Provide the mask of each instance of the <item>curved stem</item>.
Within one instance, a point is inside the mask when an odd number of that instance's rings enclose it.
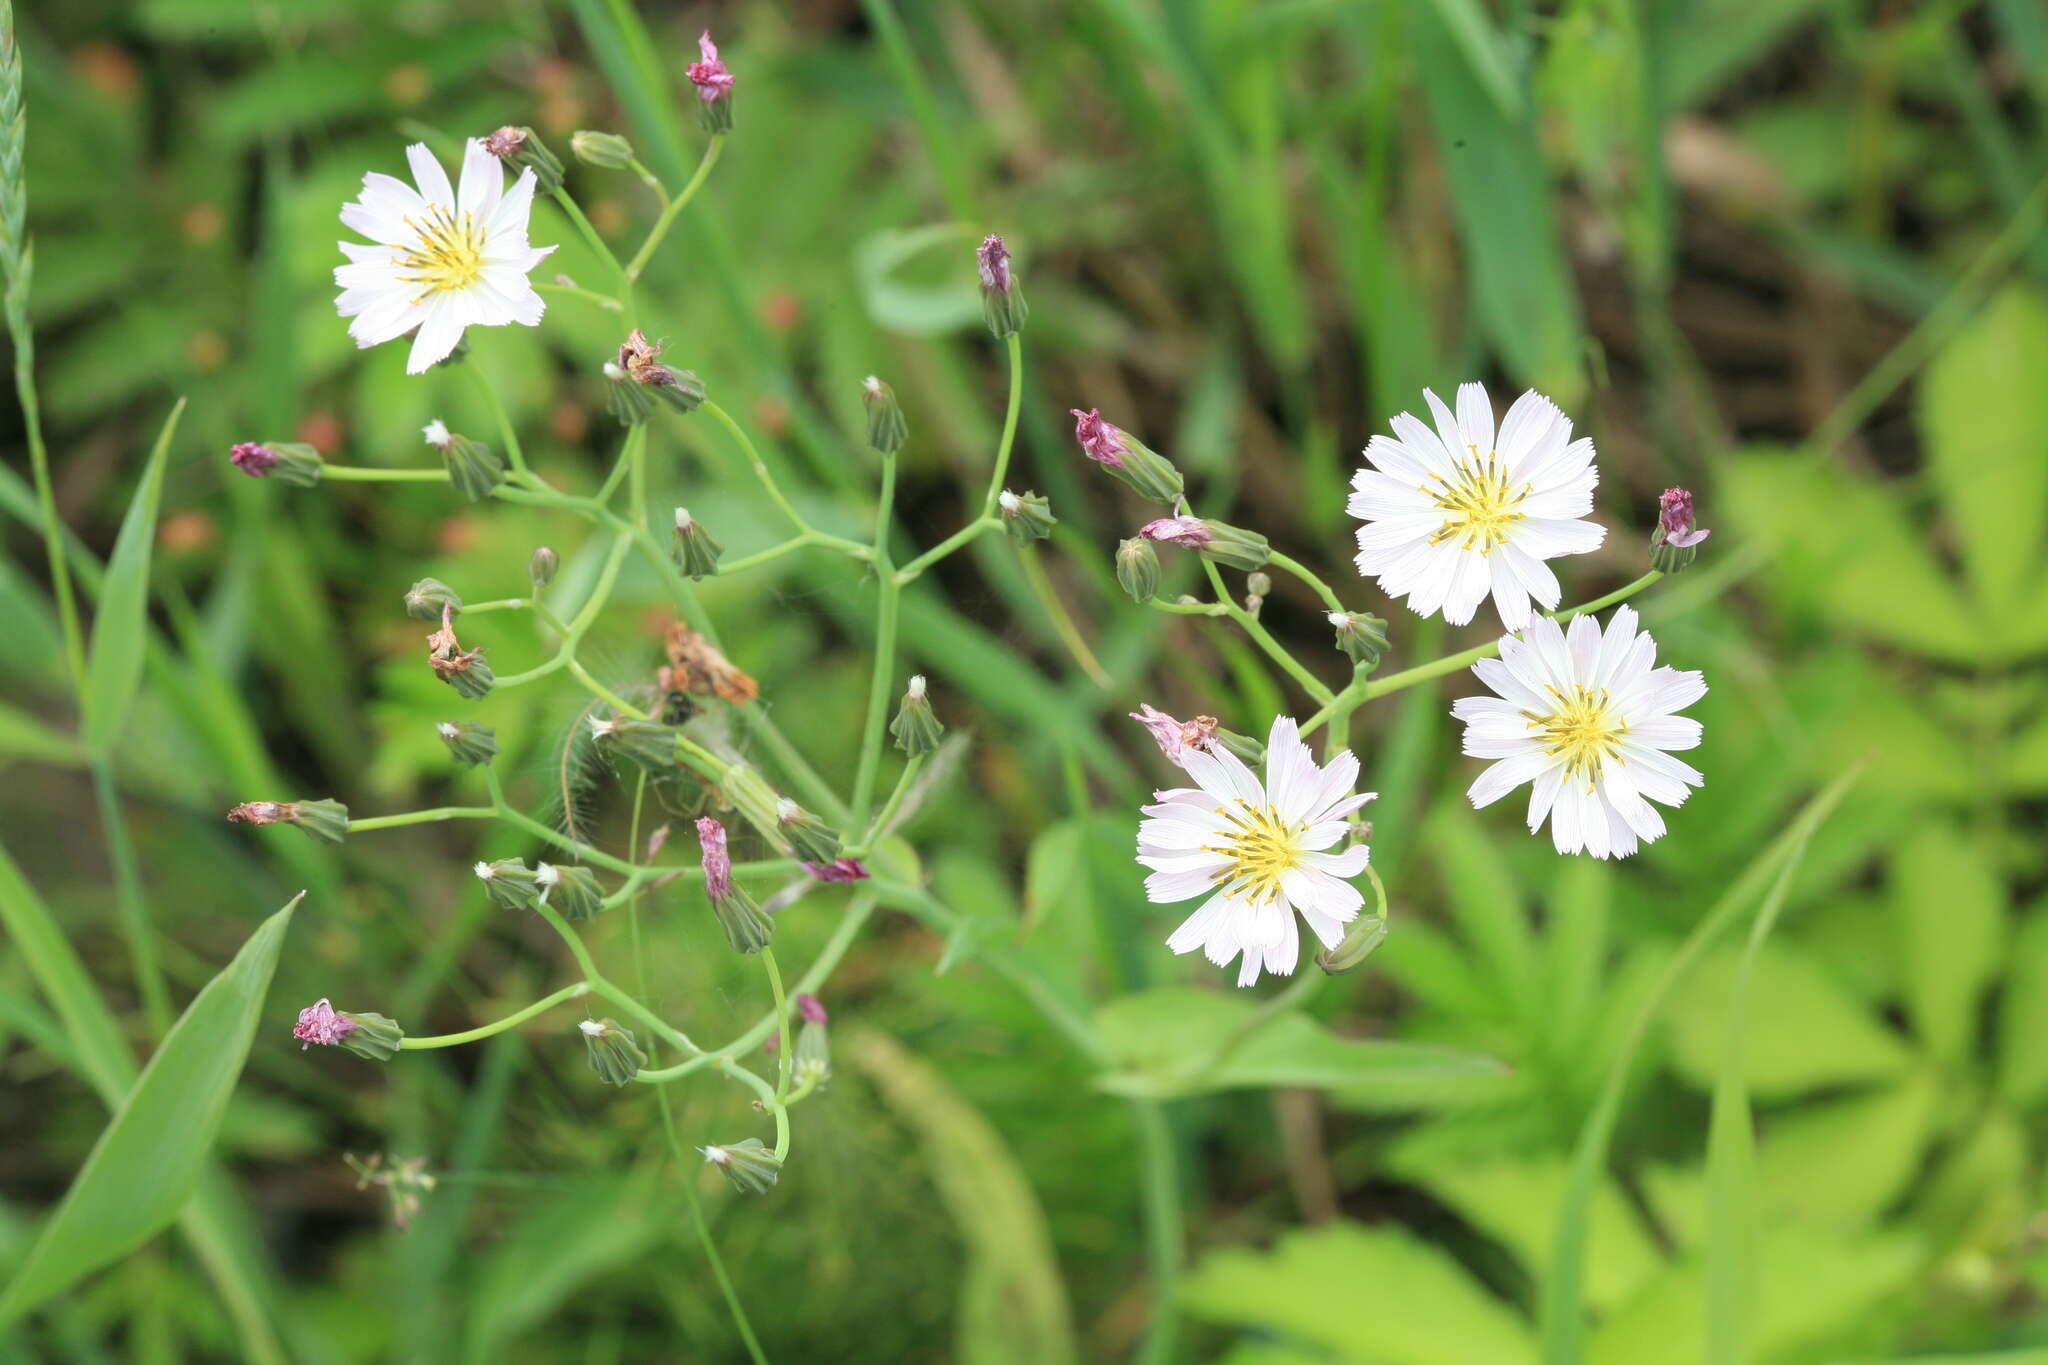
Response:
[[[589,994],[593,986],[587,981],[581,981],[565,987],[502,1019],[460,1033],[402,1038],[399,1047],[404,1050],[424,1050],[457,1046],[478,1041],[508,1030],[544,1012],[557,1004]]]
[[[800,533],[812,534],[810,526],[786,498],[752,440],[740,425],[718,404],[706,399],[699,408],[726,429],[751,465],[756,476],[777,506]]]
[[[1019,561],[1027,580],[1052,622],[1055,632],[1079,667],[1092,681],[1105,690],[1112,689],[1113,681],[1090,648],[1061,601],[1044,569],[1036,544],[1018,545]]]
[[[764,947],[760,955],[768,976],[775,1005],[778,1039],[778,1075],[776,1085],[776,1097],[779,1103],[788,1093],[792,1066],[788,1007],[781,975],[772,948]]]
[[[661,241],[666,235],[676,218],[694,197],[708,177],[722,151],[726,135],[718,134],[710,139],[696,172],[680,192],[667,202],[661,214],[634,256],[622,272],[629,282],[637,281]],[[645,171],[634,163],[644,179],[650,179]],[[659,189],[659,181],[654,181],[655,188]]]
[[[1334,694],[1267,631],[1257,618],[1233,603],[1225,602],[1225,614],[1238,623],[1260,648],[1279,665],[1315,700],[1327,707],[1334,701]]]
[[[899,585],[908,585],[934,564],[942,560],[981,535],[1000,526],[1000,519],[992,516],[983,516],[969,523],[930,549],[914,557],[895,573]]]
[[[694,1229],[753,1364],[769,1365],[724,1263],[703,1211],[696,1185],[697,1170],[688,1162],[676,1130],[666,1091],[657,1091],[665,1129],[678,1162],[685,1198],[690,1210]]]
[[[814,538],[810,533],[803,533],[758,552],[721,563],[718,569],[718,576],[723,577],[740,573],[815,543]]]
[[[994,513],[1004,483],[1014,444],[1020,411],[1022,386],[1021,336],[1014,332],[1006,339],[1009,359],[1010,382],[1004,424],[989,485],[982,508],[982,517],[988,517]]]
[[[865,832],[859,844],[847,852],[848,857],[860,857],[865,855],[879,839],[885,836],[892,818],[903,802],[915,778],[929,755],[917,754],[910,759],[900,774],[892,793]]]
[[[1341,613],[1347,610],[1334,592],[1321,578],[1293,559],[1277,551],[1272,551],[1269,558],[1269,564],[1291,574],[1311,587],[1318,594],[1330,611]]]
[[[474,378],[476,387],[491,410],[498,426],[515,479],[522,483],[537,482],[527,465],[516,430],[495,388],[481,367],[473,363],[464,366]]]
[[[619,263],[614,253],[598,234],[564,187],[558,187],[553,193],[552,198],[568,217],[596,256],[610,267],[620,280],[622,308],[627,304],[633,282]]]

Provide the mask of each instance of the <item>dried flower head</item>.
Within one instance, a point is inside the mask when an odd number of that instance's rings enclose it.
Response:
[[[727,831],[721,822],[711,817],[702,817],[696,821],[707,895],[715,902],[729,896],[732,890],[731,867]]]
[[[1071,408],[1070,412],[1076,419],[1076,438],[1086,456],[1090,459],[1113,468],[1123,468],[1122,456],[1127,450],[1123,431],[1102,418],[1098,409],[1083,410]]]
[[[801,864],[805,872],[818,881],[839,884],[855,882],[869,878],[871,874],[858,858],[842,857],[826,863],[806,862]]]
[[[1138,711],[1128,714],[1147,728],[1165,757],[1180,765],[1187,750],[1209,753],[1218,723],[1214,716],[1198,716],[1185,723],[1147,704],[1142,704]]]
[[[503,160],[509,160],[519,155],[526,145],[529,136],[525,129],[507,125],[499,128],[481,140],[484,151]]]
[[[1214,538],[1210,529],[1201,519],[1193,517],[1169,517],[1154,520],[1139,528],[1139,535],[1154,542],[1169,543],[1187,549],[1199,550],[1209,545]]]
[[[676,621],[666,632],[665,645],[669,665],[657,671],[657,682],[663,692],[684,692],[715,696],[734,704],[753,702],[759,695],[759,688],[754,679],[728,661],[717,648],[685,624]]]

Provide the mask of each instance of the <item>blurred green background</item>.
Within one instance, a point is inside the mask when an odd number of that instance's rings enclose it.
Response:
[[[658,4],[605,0],[77,0],[21,13],[39,375],[64,521],[103,560],[170,402],[189,401],[165,474],[145,686],[115,763],[139,896],[180,1005],[292,891],[308,888],[217,1153],[241,1311],[173,1233],[85,1284],[0,1346],[4,1361],[248,1360],[426,1362],[739,1360],[647,1093],[597,1087],[559,1015],[484,1045],[372,1064],[292,1043],[292,1011],[323,994],[442,1032],[499,1015],[567,979],[545,927],[487,909],[468,866],[533,845],[477,824],[416,827],[328,846],[220,821],[236,800],[335,795],[360,815],[477,800],[430,729],[451,710],[398,598],[429,574],[478,599],[521,594],[531,547],[554,544],[571,589],[596,571],[580,522],[423,485],[280,488],[233,474],[231,441],[299,438],[350,464],[425,464],[421,424],[490,429],[462,375],[404,376],[402,346],[357,354],[332,308],[337,212],[366,170],[400,171],[403,147],[528,122],[562,152],[576,127],[622,131],[672,187],[703,146],[681,72],[708,25],[740,83],[731,145],[647,275],[642,312],[756,438],[817,525],[864,537],[877,474],[860,443],[860,376],[888,377],[911,420],[898,513],[907,544],[942,540],[988,476],[1006,373],[981,324],[968,248],[984,230],[1008,235],[1032,305],[1016,485],[1048,493],[1063,524],[1044,561],[1111,685],[1080,670],[1000,537],[950,562],[906,598],[904,650],[972,751],[906,831],[969,931],[950,944],[903,914],[880,914],[829,986],[838,1077],[798,1113],[798,1158],[767,1199],[705,1189],[717,1238],[771,1359],[1042,1362],[1127,1358],[1156,1317],[1134,1122],[1164,1114],[1188,1243],[1168,1358],[1252,1365],[1506,1365],[1531,1360],[1572,1151],[1658,975],[1715,899],[1819,785],[1869,763],[1812,845],[1735,1011],[1743,931],[1713,941],[1655,1018],[1592,1197],[1583,1360],[1609,1365],[1707,1360],[1707,1249],[1725,1193],[1705,1166],[1711,1093],[1740,1077],[1755,1108],[1758,1297],[1742,1359],[1790,1364],[1958,1355],[2048,1361],[2048,856],[2048,564],[2047,16],[2036,0],[1502,0]],[[1447,707],[1462,675],[1365,708],[1355,728],[1394,931],[1364,971],[1325,984],[1310,1011],[1337,1033],[1456,1045],[1509,1063],[1498,1083],[1427,1096],[1244,1080],[1146,1112],[1114,1094],[1014,983],[1088,1007],[1145,987],[1228,988],[1217,970],[1159,947],[1179,913],[1146,905],[1129,849],[1139,799],[1168,772],[1125,713],[1142,700],[1253,732],[1304,702],[1238,635],[1131,607],[1108,580],[1108,550],[1147,515],[1079,459],[1066,409],[1097,406],[1188,470],[1204,511],[1255,527],[1393,625],[1395,668],[1485,640],[1391,608],[1353,572],[1344,482],[1388,416],[1471,377],[1550,392],[1600,445],[1603,551],[1562,565],[1568,603],[1636,578],[1661,487],[1691,486],[1714,533],[1694,570],[1639,600],[1666,662],[1706,670],[1704,788],[1627,864],[1558,858],[1509,801],[1475,816]],[[106,816],[80,756],[12,407],[0,587],[0,834],[142,1052],[152,1036],[124,948]],[[701,594],[778,724],[842,785],[856,755],[874,595],[842,561],[797,554]],[[20,945],[0,943],[0,1271],[16,1263],[106,1119]],[[610,314],[555,296],[543,327],[472,334],[546,479],[592,492],[617,445],[594,370],[620,340]],[[698,1036],[726,1036],[764,1008],[760,979],[680,891],[648,902],[653,1004]],[[657,424],[655,503],[684,502],[738,554],[776,539],[774,514],[713,426]],[[558,810],[561,740],[584,698],[561,678],[485,702],[516,800]],[[606,677],[641,678],[658,659],[664,588],[636,565],[592,640]],[[601,233],[629,248],[656,207],[632,176],[573,167],[570,183]],[[341,1154],[423,1159],[440,1183],[403,1232]],[[675,1088],[691,1141],[755,1131],[739,1090],[700,1079]],[[1314,599],[1283,582],[1264,620],[1330,677],[1343,676]],[[819,894],[785,915],[777,949],[806,963],[832,929],[839,899]],[[478,620],[501,674],[544,657],[510,615]],[[602,272],[550,204],[532,232],[578,280]],[[626,803],[600,782],[576,818],[619,848]],[[623,961],[622,925],[597,924],[600,958]]]

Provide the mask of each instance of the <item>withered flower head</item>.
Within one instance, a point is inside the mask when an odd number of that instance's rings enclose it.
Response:
[[[758,683],[747,674],[729,662],[717,648],[684,623],[675,622],[668,629],[664,643],[669,664],[658,672],[657,681],[663,692],[681,691],[714,696],[733,704],[753,702],[759,695]]]

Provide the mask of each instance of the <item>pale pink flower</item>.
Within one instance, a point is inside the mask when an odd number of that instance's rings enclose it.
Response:
[[[860,860],[850,857],[843,857],[828,863],[805,862],[801,864],[805,872],[819,881],[830,883],[850,883],[866,879],[871,875]]]
[[[1189,550],[1201,550],[1213,540],[1213,533],[1201,519],[1189,516],[1156,519],[1139,528],[1139,535],[1154,542],[1169,543]]]
[[[696,821],[702,852],[702,863],[708,897],[715,902],[724,900],[732,891],[732,866],[728,848],[727,832],[722,823],[712,817],[702,817]]]
[[[241,442],[231,446],[231,463],[250,477],[261,478],[266,476],[281,457],[277,452],[262,444],[253,442]]]
[[[1129,449],[1124,443],[1122,430],[1102,418],[1098,409],[1082,410],[1074,409],[1069,412],[1077,418],[1076,437],[1087,458],[1114,468],[1124,468],[1121,456]]]
[[[293,1030],[293,1036],[302,1041],[302,1052],[313,1044],[338,1045],[359,1027],[353,1020],[333,1009],[328,998],[322,998],[313,1005],[301,1010]]]
[[[1166,758],[1179,765],[1186,751],[1208,752],[1217,723],[1216,717],[1199,716],[1190,721],[1183,722],[1146,704],[1141,704],[1140,710],[1128,714],[1146,727]]]
[[[1696,518],[1693,495],[1681,486],[1665,489],[1660,496],[1660,525],[1664,533],[1664,543],[1681,548],[1693,547],[1712,534],[1708,529],[1691,529]]]
[[[688,79],[697,87],[700,99],[708,105],[728,97],[736,81],[720,58],[717,48],[707,30],[700,35],[699,44],[701,60],[690,65],[687,70]]]

